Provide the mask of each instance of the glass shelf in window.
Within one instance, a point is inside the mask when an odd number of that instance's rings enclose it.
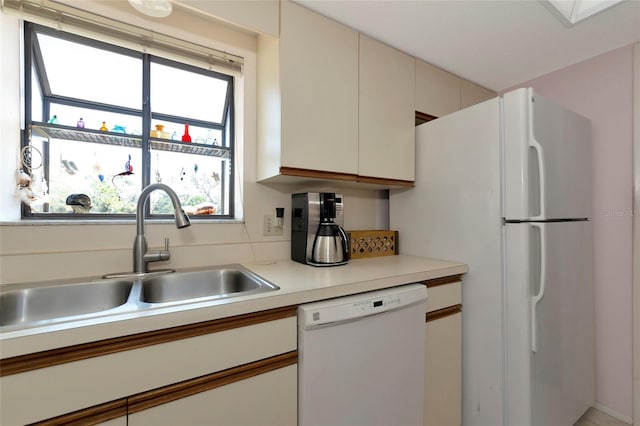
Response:
[[[31,131],[42,137],[50,139],[58,139],[88,142],[128,147],[141,147],[142,143],[142,136],[112,132],[108,132],[90,129],[82,129],[74,127],[38,122],[31,123]],[[150,138],[149,143],[153,149],[165,151],[209,156],[221,158],[229,158],[229,148],[193,143],[185,143],[177,141],[171,141],[154,138]]]
[[[33,122],[30,129],[39,136],[51,139],[59,139],[97,143],[130,147],[141,147],[141,137],[133,135],[111,132],[107,132],[90,129],[82,129],[68,126]]]

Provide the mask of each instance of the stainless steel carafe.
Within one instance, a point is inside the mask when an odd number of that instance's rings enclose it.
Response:
[[[348,259],[348,239],[343,229],[332,221],[328,221],[320,224],[314,243],[312,253],[312,262],[319,265],[340,264],[346,263]]]
[[[324,266],[344,264],[348,261],[349,252],[348,245],[348,239],[343,229],[334,222],[336,215],[336,197],[334,193],[320,193],[320,221],[313,245],[311,263],[320,266]]]

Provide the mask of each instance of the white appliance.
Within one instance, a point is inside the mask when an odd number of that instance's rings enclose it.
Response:
[[[298,426],[423,426],[425,341],[426,287],[420,283],[303,305],[298,310],[298,377],[299,383]]]
[[[591,149],[589,120],[556,105],[529,89],[519,89],[499,97],[416,127],[416,186],[409,190],[392,190],[390,196],[390,226],[400,232],[400,253],[465,261],[470,269],[462,281],[463,319],[462,413],[464,426],[570,426],[594,403],[594,357],[591,201]]]

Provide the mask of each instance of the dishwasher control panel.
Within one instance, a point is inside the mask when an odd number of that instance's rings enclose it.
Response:
[[[421,284],[411,284],[398,287],[360,294],[303,305],[299,307],[299,326],[305,328],[323,325],[338,322],[351,320],[405,307],[424,302],[427,296],[426,286]]]

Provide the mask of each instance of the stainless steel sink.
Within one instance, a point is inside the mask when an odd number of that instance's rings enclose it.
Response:
[[[142,282],[140,301],[148,303],[161,303],[182,301],[190,299],[207,298],[224,298],[247,295],[278,290],[278,286],[272,284],[239,265],[227,265],[212,269],[188,272],[181,272],[153,277]]]
[[[158,275],[156,271],[124,278],[54,284],[50,285],[43,283],[31,285],[19,284],[6,286],[0,294],[0,330],[4,333],[80,320],[100,321],[112,315],[124,314],[129,317],[153,308],[243,296],[278,290],[279,287],[263,279],[240,265],[233,264],[211,268]]]
[[[78,283],[45,287],[21,288],[0,293],[0,326],[28,325],[48,321],[57,320],[69,317],[75,317],[109,310],[123,305],[127,302],[133,286],[133,281],[115,280]]]

